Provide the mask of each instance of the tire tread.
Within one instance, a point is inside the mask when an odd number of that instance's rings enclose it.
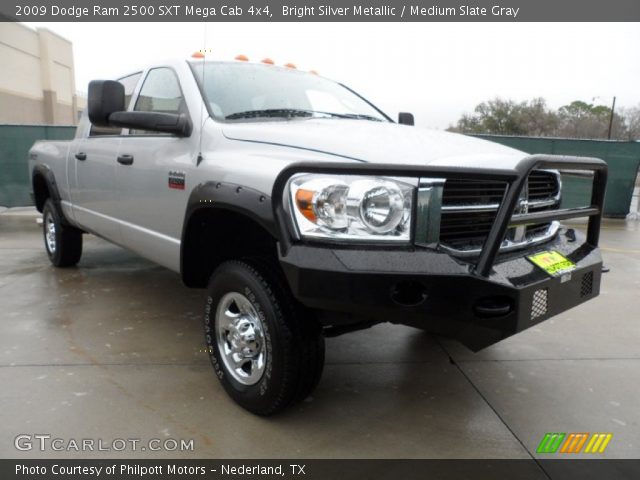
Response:
[[[229,265],[233,265],[247,271],[261,287],[268,298],[275,313],[275,321],[279,324],[277,329],[283,337],[281,341],[286,368],[279,386],[279,392],[271,403],[260,408],[252,407],[251,411],[259,415],[268,416],[275,414],[304,399],[310,394],[320,380],[324,363],[324,339],[320,328],[315,319],[310,319],[311,313],[298,303],[290,291],[283,275],[276,266],[262,258],[249,257],[235,260],[230,260],[221,265],[211,277],[210,286],[219,270]]]
[[[45,248],[52,264],[57,267],[64,268],[74,266],[79,262],[82,254],[83,240],[81,231],[71,226],[64,224],[62,214],[56,206],[51,198],[46,200],[43,209],[43,219],[45,212],[50,211],[56,225],[56,231],[57,235],[56,244],[56,251],[54,254],[50,253],[46,247],[46,239],[45,242]],[[47,225],[43,223],[43,230]]]

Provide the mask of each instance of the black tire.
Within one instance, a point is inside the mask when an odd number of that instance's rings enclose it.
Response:
[[[49,258],[52,264],[57,267],[68,267],[76,265],[80,259],[82,254],[82,232],[75,228],[64,224],[62,220],[62,216],[51,199],[47,199],[44,205],[43,212],[43,233],[45,248]],[[52,244],[48,239],[48,233],[51,233],[54,241]],[[54,230],[53,234],[49,229],[52,223]]]
[[[205,315],[205,336],[211,361],[217,376],[228,394],[242,407],[255,414],[265,416],[272,415],[307,397],[315,387],[320,379],[324,363],[324,338],[320,327],[313,314],[294,299],[282,275],[267,263],[259,260],[228,261],[219,266],[212,275],[208,287]],[[226,296],[236,292],[241,293],[249,301],[260,321],[264,337],[264,346],[267,352],[263,372],[256,384],[246,385],[236,380],[237,375],[230,371],[223,358],[224,353],[220,351],[216,327],[216,312]]]

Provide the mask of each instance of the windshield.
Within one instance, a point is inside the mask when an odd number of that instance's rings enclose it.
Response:
[[[389,121],[383,113],[344,86],[316,75],[291,69],[272,66],[241,63],[212,62],[203,64],[192,63],[192,69],[203,87],[205,98],[215,119],[232,122],[263,121],[276,119],[331,118],[346,118],[379,121]]]

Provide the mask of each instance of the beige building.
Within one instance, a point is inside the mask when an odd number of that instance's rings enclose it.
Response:
[[[45,28],[32,29],[20,23],[0,22],[0,123],[68,125],[76,124],[78,119],[78,110],[85,102],[77,98],[75,89],[73,52],[71,42]]]

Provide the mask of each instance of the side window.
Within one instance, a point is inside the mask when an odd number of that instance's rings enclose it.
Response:
[[[181,114],[179,113],[188,113],[178,79],[174,71],[169,68],[157,68],[149,71],[145,79],[135,104],[134,111]],[[158,133],[141,130],[131,130],[129,134],[136,135],[158,135]]]
[[[125,108],[128,108],[135,89],[143,73],[140,72],[118,79],[118,81],[123,84],[125,91]],[[123,129],[116,127],[100,127],[93,125],[91,125],[89,137],[102,136],[107,136],[120,135]]]
[[[158,68],[149,71],[141,90],[134,109],[136,111],[168,113],[186,113],[186,108],[178,79],[173,71],[168,68]]]
[[[119,79],[119,82],[123,84],[125,88],[125,108],[129,108],[132,97],[136,87],[141,77],[142,73],[140,72],[135,74]]]

